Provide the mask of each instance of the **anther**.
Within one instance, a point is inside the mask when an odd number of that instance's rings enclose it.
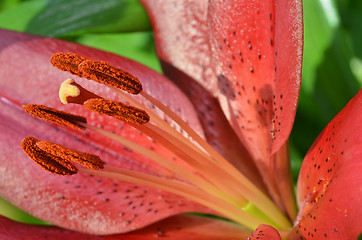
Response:
[[[89,99],[96,98],[102,98],[97,95],[85,89],[80,85],[76,83],[73,79],[67,79],[62,83],[60,88],[59,91],[59,97],[60,101],[64,104],[73,103],[84,105],[82,104]]]
[[[149,115],[145,111],[129,105],[124,104],[120,102],[113,101],[104,99],[90,99],[84,103],[84,106],[90,110],[94,111],[98,113],[114,117],[125,121],[131,123],[140,124],[138,125],[147,123],[150,119]]]
[[[74,53],[57,53],[52,55],[50,60],[51,64],[61,70],[69,72],[72,74],[82,77],[82,72],[78,69],[78,65],[85,60],[87,59]]]
[[[78,169],[69,161],[49,154],[37,147],[36,143],[39,142],[36,138],[28,136],[28,137],[24,138],[22,142],[21,141],[21,146],[23,150],[30,158],[44,169],[52,173],[60,175],[72,175],[77,173]]]
[[[133,94],[139,94],[142,90],[142,86],[140,82],[136,77],[129,73],[123,70],[110,65],[109,63],[98,61],[88,60],[84,60],[78,67],[81,72],[83,77],[87,78],[106,85],[115,87],[123,90]]]
[[[24,104],[22,106],[25,111],[26,112],[34,116],[50,122],[61,126],[71,127],[77,129],[82,130],[86,129],[77,123],[79,122],[86,123],[86,118],[85,118],[81,116],[68,113],[51,108],[43,105],[33,104]]]
[[[67,148],[58,144],[46,141],[37,141],[36,146],[48,154],[69,161],[75,162],[84,166],[91,169],[96,170],[103,169],[103,167],[105,163],[101,160],[99,156],[92,154],[82,152]]]

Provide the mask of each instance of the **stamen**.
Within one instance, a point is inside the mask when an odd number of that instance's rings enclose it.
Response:
[[[96,98],[97,99],[93,99],[87,100],[83,105],[90,110],[106,115],[114,117],[125,121],[130,123],[134,123],[139,125],[147,123],[150,119],[149,115],[145,111],[123,103],[109,100]]]
[[[73,79],[67,79],[62,83],[60,88],[59,91],[59,96],[60,100],[63,104],[74,103],[83,105],[83,103],[89,99],[96,98],[102,98],[97,95],[85,89],[80,85],[76,83]]]
[[[23,150],[30,158],[44,169],[55,174],[62,175],[72,175],[77,173],[78,169],[69,161],[56,156],[51,155],[40,149],[36,144],[39,140],[33,137],[27,136],[29,137],[24,138],[22,142],[21,141],[21,146]]]
[[[95,170],[103,169],[105,163],[101,160],[99,156],[92,154],[87,153],[78,151],[71,149],[65,147],[51,142],[45,141],[38,141],[35,145],[45,152],[53,156],[54,156],[71,161],[78,163],[88,168]]]
[[[51,108],[43,105],[33,104],[25,104],[21,106],[23,107],[23,109],[28,113],[34,116],[50,122],[61,126],[71,127],[80,130],[84,130],[85,128],[78,124],[78,122],[87,123],[86,118],[85,118],[81,116],[68,113]]]
[[[99,61],[87,60],[81,63],[78,68],[82,73],[82,77],[93,80],[100,83],[118,88],[133,94],[139,94],[142,90],[142,86],[140,82],[136,77],[129,73],[123,70],[110,65],[109,63]]]
[[[142,86],[137,78],[129,73],[104,62],[90,60],[72,53],[59,53],[53,55],[51,59],[52,64],[60,69],[71,73],[106,85],[126,96],[126,101],[133,106],[118,102],[104,99],[84,89],[73,80],[69,79],[63,83],[59,92],[59,97],[63,103],[73,103],[82,104],[90,110],[126,121],[132,126],[141,131],[174,154],[188,166],[179,165],[146,148],[140,146],[133,142],[87,124],[85,118],[63,112],[41,105],[32,104],[23,106],[25,110],[35,116],[63,126],[70,126],[79,129],[87,129],[99,133],[124,145],[163,166],[175,176],[181,177],[185,182],[167,179],[123,169],[106,166],[98,156],[70,149],[51,142],[41,141],[31,137],[24,139],[22,146],[24,150],[29,156],[46,170],[63,175],[76,173],[78,170],[70,161],[76,162],[94,170],[103,169],[102,171],[94,171],[80,167],[80,172],[106,177],[157,188],[182,196],[211,208],[225,216],[248,227],[253,228],[265,220],[276,227],[290,228],[290,222],[271,200],[237,169],[226,160],[176,114],[156,99],[142,90]],[[135,99],[129,100],[130,95],[118,89],[134,94],[140,94],[167,115],[187,133],[190,139],[175,130],[165,121],[141,104],[134,104]],[[259,211],[249,214],[250,206],[254,207]],[[148,123],[151,115],[153,123]]]
[[[79,64],[87,59],[87,58],[78,55],[74,53],[57,53],[52,55],[50,61],[52,65],[63,71],[66,71],[71,73],[72,74],[82,77],[82,71],[79,70],[78,67]]]

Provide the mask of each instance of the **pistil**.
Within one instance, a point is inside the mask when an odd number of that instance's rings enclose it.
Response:
[[[60,101],[64,104],[73,103],[82,104],[89,99],[97,98],[101,98],[101,97],[87,90],[80,85],[76,83],[73,79],[66,79],[61,85],[59,91],[59,97]]]
[[[149,115],[143,110],[118,102],[107,100],[100,98],[88,99],[84,104],[85,107],[100,114],[108,115],[125,121],[155,140],[182,159],[190,166],[200,173],[220,190],[230,196],[232,200],[241,207],[247,206],[250,202],[243,197],[243,188],[236,188],[237,184],[233,180],[220,166],[216,165],[214,160],[196,147],[189,147],[193,144],[183,137],[176,138],[151,123],[147,123],[149,120]],[[75,102],[79,103],[80,101],[75,98]],[[79,94],[80,96],[82,91],[79,88]]]

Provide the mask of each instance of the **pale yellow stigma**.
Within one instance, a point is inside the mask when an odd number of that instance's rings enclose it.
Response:
[[[68,97],[78,97],[80,94],[80,90],[77,86],[73,85],[76,82],[72,79],[67,79],[62,83],[60,88],[59,91],[59,97],[60,101],[64,104],[68,104]]]
[[[85,101],[89,100],[90,99],[101,99],[101,97],[89,91],[84,88],[79,84],[74,81],[76,80],[70,79],[66,79],[61,85],[59,91],[59,98],[62,103],[65,104],[73,103],[83,105]]]

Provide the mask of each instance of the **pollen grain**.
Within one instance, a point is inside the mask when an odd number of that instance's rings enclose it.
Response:
[[[38,141],[36,144],[37,147],[51,155],[70,161],[75,162],[84,166],[90,169],[96,170],[103,169],[103,167],[105,163],[101,160],[99,156],[67,148],[58,144],[46,141]]]
[[[129,105],[114,101],[103,99],[95,98],[97,99],[93,99],[87,100],[83,105],[90,110],[102,114],[114,117],[125,121],[129,123],[134,123],[139,125],[147,123],[150,119],[149,115],[145,111]]]
[[[60,175],[71,175],[76,174],[78,170],[70,161],[51,155],[37,147],[36,143],[40,141],[35,138],[29,136],[25,138],[21,141],[21,146],[23,150],[30,158],[44,169],[52,173]]]
[[[106,85],[115,87],[123,90],[133,94],[139,94],[142,90],[142,86],[140,82],[136,77],[129,73],[121,69],[112,66],[108,63],[100,61],[86,60],[81,63],[78,67],[81,72],[83,77],[87,78]]]
[[[22,106],[25,111],[26,112],[34,116],[55,124],[62,126],[64,126],[74,128],[80,130],[84,130],[85,128],[77,123],[80,122],[85,123],[87,122],[86,118],[85,118],[81,116],[68,113],[51,108],[43,105],[33,104],[24,104]]]
[[[52,55],[50,60],[51,64],[61,70],[69,72],[74,75],[76,75],[82,77],[82,72],[78,69],[78,65],[82,62],[88,59],[86,58],[78,55],[74,53],[57,53]]]

